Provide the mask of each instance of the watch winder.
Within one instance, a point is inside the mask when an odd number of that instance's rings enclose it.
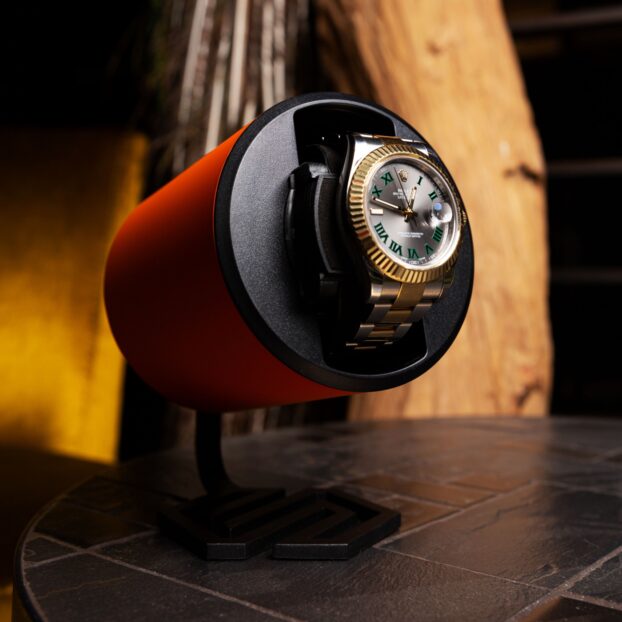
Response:
[[[206,558],[243,558],[270,547],[277,558],[345,558],[386,536],[399,525],[399,514],[335,490],[310,490],[287,498],[282,491],[241,488],[228,481],[220,452],[220,412],[327,398],[394,387],[418,377],[440,359],[456,336],[468,309],[473,277],[473,251],[468,221],[454,182],[436,152],[413,127],[386,109],[354,97],[325,92],[288,99],[268,110],[139,205],[120,228],[110,250],[105,279],[105,302],[112,332],[129,363],[148,384],[172,401],[197,410],[197,462],[208,496],[161,514],[162,529]]]

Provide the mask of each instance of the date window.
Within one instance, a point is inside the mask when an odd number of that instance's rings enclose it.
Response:
[[[450,205],[446,202],[434,202],[432,208],[432,214],[438,222],[445,223],[450,222],[452,218],[452,210]]]

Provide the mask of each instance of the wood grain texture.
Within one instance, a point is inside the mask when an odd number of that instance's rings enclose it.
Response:
[[[414,125],[439,152],[460,188],[470,218],[475,248],[475,283],[470,311],[460,334],[447,355],[424,376],[398,389],[353,397],[349,412],[350,419],[458,415],[541,415],[547,412],[550,398],[552,351],[548,313],[548,261],[543,157],[515,53],[500,3],[496,0],[317,0],[317,31],[323,68],[337,90],[364,96],[390,108]]]

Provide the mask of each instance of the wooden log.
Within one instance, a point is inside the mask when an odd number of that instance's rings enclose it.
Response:
[[[515,52],[499,0],[316,0],[316,22],[322,67],[337,90],[367,97],[397,112],[421,131],[443,158],[461,190],[470,218],[475,247],[475,283],[470,311],[460,334],[447,355],[424,376],[403,387],[384,392],[355,396],[348,411],[351,419],[456,415],[542,415],[549,409],[552,351],[548,313],[548,261],[543,157]]]

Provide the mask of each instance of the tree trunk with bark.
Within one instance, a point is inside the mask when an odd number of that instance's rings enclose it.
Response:
[[[458,184],[469,215],[475,247],[475,281],[470,311],[456,342],[442,360],[421,378],[395,390],[355,396],[348,411],[351,419],[456,415],[541,415],[547,413],[550,395],[552,350],[548,314],[548,261],[543,157],[517,59],[499,0],[316,0],[316,24],[322,67],[337,90],[361,95],[388,107],[414,125],[439,152]]]

